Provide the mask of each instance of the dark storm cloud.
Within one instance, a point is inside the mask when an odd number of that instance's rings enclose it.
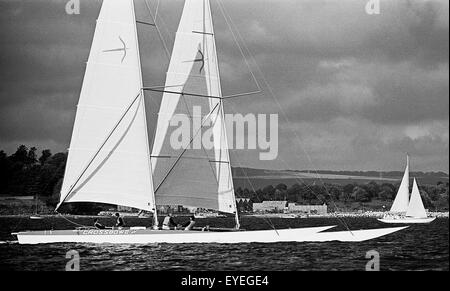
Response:
[[[78,18],[69,18],[64,9],[65,1],[0,1],[2,16],[0,23],[1,54],[0,61],[0,77],[2,84],[0,91],[0,139],[2,143],[14,145],[14,141],[21,142],[45,140],[57,145],[56,150],[66,149],[75,114],[74,110],[78,97],[82,80],[82,74],[88,54],[88,47],[93,34],[93,28],[90,24],[94,18],[95,12],[80,14]]]
[[[245,154],[243,162],[253,166],[305,168],[311,167],[303,154],[295,163],[290,158],[306,149],[316,167],[342,169],[397,168],[402,162],[398,155],[407,150],[418,156],[417,164],[425,169],[442,169],[448,171],[448,32],[448,1],[381,1],[381,15],[368,15],[363,11],[366,1],[228,0],[222,2],[231,17],[233,27],[238,29],[237,39],[242,36],[254,59],[247,54],[246,47],[242,47],[253,71],[264,90],[264,95],[230,101],[227,108],[244,113],[249,112],[280,113],[280,159],[269,165],[254,160],[255,155]],[[0,137],[0,148],[14,149],[18,143],[47,144],[55,150],[62,150],[68,147],[77,103],[90,46],[101,1],[81,0],[81,15],[67,15],[64,10],[65,0],[27,1],[0,0]],[[216,41],[218,49],[224,95],[255,90],[255,84],[216,1],[211,1],[214,14]],[[151,27],[138,25],[144,85],[163,85],[168,62],[156,33]],[[183,5],[182,0],[160,2],[158,23],[170,51]],[[136,18],[149,21],[149,17],[142,0],[136,0]],[[152,94],[148,101],[150,120],[154,120],[158,105],[158,95]],[[264,84],[255,61],[270,85],[281,108],[273,100]],[[293,129],[301,138],[302,146],[292,143]],[[156,1],[149,1],[154,9]],[[293,146],[285,147],[286,142]]]
[[[299,102],[289,107],[289,113],[297,120],[310,120],[329,121],[342,116],[356,116],[365,118],[375,123],[392,124],[408,124],[418,122],[448,119],[449,92],[448,77],[448,67],[440,67],[433,70],[426,70],[414,66],[409,63],[403,63],[399,65],[361,64],[354,63],[345,68],[341,68],[339,73],[324,84],[313,84],[302,90],[288,93]]]
[[[285,25],[267,24],[270,12],[276,14],[276,9],[265,12],[258,23],[261,33],[273,37],[269,45],[262,45],[264,38],[248,37],[247,40],[254,43],[264,72],[268,74],[272,84],[276,84],[280,98],[297,99],[299,107],[296,115],[303,120],[314,119],[327,119],[351,113],[344,110],[338,105],[343,94],[364,94],[364,91],[372,91],[375,103],[368,102],[362,113],[355,112],[371,119],[376,122],[408,122],[416,115],[417,120],[441,118],[445,120],[448,116],[448,80],[446,76],[448,69],[448,25],[445,21],[448,17],[448,2],[408,2],[382,3],[382,12],[380,16],[372,17],[362,13],[362,8],[353,1],[339,2],[327,2],[322,6],[306,1],[304,5],[293,5],[289,12],[284,12],[288,19],[280,21]],[[310,98],[305,101],[301,91],[310,91],[314,89],[328,95],[323,98]],[[362,92],[348,92],[349,87],[360,88]],[[323,87],[330,89],[328,93],[323,92]],[[322,10],[312,8],[313,6],[323,8]],[[250,23],[241,27],[251,27]]]

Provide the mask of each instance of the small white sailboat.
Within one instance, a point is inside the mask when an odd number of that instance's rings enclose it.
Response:
[[[164,87],[143,87],[140,59],[133,0],[103,0],[88,61],[78,106],[58,209],[63,202],[99,202],[127,206],[153,213],[154,228],[141,227],[114,229],[96,229],[92,228],[63,230],[25,231],[16,233],[19,243],[24,244],[71,242],[110,243],[216,243],[334,241],[365,241],[398,231],[406,227],[399,227],[352,231],[322,232],[335,226],[312,227],[292,229],[247,231],[241,230],[237,210],[225,127],[223,102],[228,96],[222,96],[213,24],[209,0],[186,0],[177,33]],[[156,205],[181,205],[208,209],[235,215],[236,227],[227,231],[167,230],[159,230]],[[211,125],[213,144],[212,149],[191,149],[189,145],[198,141],[194,136],[188,145],[176,150],[170,144],[170,135],[173,130],[169,125],[175,114],[193,116],[190,109],[198,105],[207,114],[201,116],[200,128],[207,120]],[[144,98],[144,91],[163,92],[151,153],[147,129]]]
[[[411,193],[411,197],[409,197],[409,157],[407,154],[407,162],[405,172],[403,176],[401,184],[398,190],[398,192],[389,212],[382,218],[377,220],[387,223],[397,224],[398,223],[406,224],[429,223],[433,221],[437,217],[428,217],[420,195],[420,192],[415,178],[414,178],[412,191]]]

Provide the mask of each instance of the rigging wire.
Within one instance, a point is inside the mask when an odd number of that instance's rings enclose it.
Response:
[[[187,150],[190,145],[193,141],[194,139],[201,130],[201,128],[199,128],[191,138],[189,142],[175,161],[169,169],[162,180],[159,184],[155,189],[154,192],[157,192],[158,190],[167,178],[169,174],[170,174],[181,158]],[[219,104],[218,102],[215,107],[211,110],[207,116],[206,115],[202,121],[201,126],[202,128],[204,124],[209,118],[210,118],[211,114],[215,111]]]
[[[301,187],[301,184],[303,184],[305,188],[315,195],[317,199],[319,199],[322,203],[326,203],[326,201],[320,198],[321,197],[317,194],[315,192],[306,182],[306,180],[304,180],[297,176],[294,177],[294,178],[298,183]],[[284,159],[280,158],[279,159],[287,168],[288,166],[288,165],[286,161]],[[336,217],[338,221],[342,223],[345,227],[345,221],[338,217]],[[256,193],[255,189],[253,185],[251,185],[252,190],[255,194]],[[246,178],[251,184],[250,179],[247,174]],[[234,106],[230,104],[230,105],[233,109],[234,112],[235,110]],[[259,201],[262,202],[258,195],[257,195]],[[349,232],[350,230],[351,234],[353,232],[351,230],[347,228]],[[235,156],[237,156],[236,152],[235,154],[234,152]],[[246,173],[244,170],[242,171],[245,173]],[[241,166],[238,167],[242,168]],[[331,194],[330,197],[331,199]]]
[[[149,13],[152,20],[155,25],[156,30],[161,42],[162,42],[164,50],[166,54],[167,59],[170,61],[170,57],[171,55],[168,49],[165,41],[158,26],[156,22],[156,18],[153,15],[151,11],[151,9],[148,3],[148,0],[144,0],[145,5]],[[159,6],[159,0],[158,2],[158,8]],[[158,9],[156,12],[157,13]]]
[[[244,174],[246,179],[248,182],[253,192],[256,196],[260,203],[262,201],[257,192],[247,173],[242,166],[242,165],[239,160],[237,153],[233,152],[233,153],[238,164],[238,166]],[[279,234],[274,224],[270,219],[271,218],[262,217],[262,218],[269,226],[273,228],[273,229],[277,234],[279,237]]]
[[[253,193],[255,193],[256,197],[259,201],[259,202],[263,202],[262,201],[257,192],[253,184],[247,174],[247,173],[242,166],[242,165],[238,156],[237,153],[233,152],[229,150],[229,153],[233,153],[234,157],[235,155],[235,160],[237,163],[239,168],[241,169],[245,176],[245,178],[248,182],[252,189]],[[268,218],[262,217],[263,220],[279,235],[279,234],[275,226],[272,221]],[[222,105],[224,111],[224,105]]]
[[[194,118],[198,118],[192,114],[189,109],[189,107],[187,103],[185,95],[182,94],[180,98],[181,99],[183,99],[183,102],[188,113],[188,115],[193,125],[194,121]],[[212,163],[208,163],[212,171],[212,172],[216,179],[215,180],[217,184],[218,185],[219,185],[219,181],[212,165]],[[205,155],[208,159],[209,160],[210,158],[206,150],[203,145],[203,142],[201,142],[201,147],[204,152]],[[212,126],[213,126],[215,122],[216,121],[212,122]],[[200,131],[203,126],[201,126],[199,130]],[[216,119],[217,121],[217,116],[219,115],[216,115]],[[210,117],[209,119],[212,121]],[[196,135],[199,133],[198,131]],[[200,137],[201,139],[201,134]],[[194,96],[193,98],[195,98]],[[194,138],[195,140],[195,137]]]
[[[248,54],[255,64],[257,69],[261,76],[264,84],[269,90],[270,95],[280,109],[285,120],[289,123],[289,119],[280,104],[276,98],[272,88],[268,83],[261,70],[257,64],[254,57],[245,43],[241,35],[237,29],[233,21],[227,12],[220,0],[217,0],[218,5],[227,25],[238,48],[250,73],[253,80],[259,91],[261,91],[261,87],[245,55],[244,51]],[[164,47],[164,49],[169,60],[170,60],[170,54],[165,41],[158,26],[156,24],[156,18],[159,16],[159,18],[164,24],[164,20],[158,15],[160,0],[158,0],[154,16],[147,1],[145,0],[145,4],[158,32],[158,35]],[[314,169],[317,178],[322,182],[326,192],[336,209],[338,208],[329,192],[327,187],[315,168],[310,157],[299,141],[297,133],[293,130],[293,131],[298,143],[301,147]],[[243,170],[250,185],[255,194],[257,193],[246,172]],[[303,183],[316,197],[323,201],[306,183]],[[336,218],[341,221],[347,229],[347,230],[351,232],[346,222],[338,217]],[[276,230],[269,218],[268,224]],[[301,183],[303,181],[298,177],[294,178]],[[239,159],[236,153],[233,153],[236,157],[239,164],[240,165]],[[244,47],[244,49],[241,46],[238,39],[240,39]],[[287,163],[283,160],[281,161],[287,165]],[[236,33],[235,35],[234,29]]]
[[[71,219],[66,218],[65,216],[58,212],[57,212],[59,216],[70,223],[71,223],[80,227],[90,228],[88,227],[90,226],[83,225],[70,220]]]
[[[91,158],[81,173],[70,187],[67,193],[61,201],[60,201],[55,210],[56,213],[58,211],[57,210],[65,200],[70,196],[68,195],[72,195],[72,192],[75,188],[80,180],[84,175],[93,162],[110,138],[117,128],[121,123],[125,117],[137,100],[143,96],[143,91],[141,88],[139,92],[137,95],[132,101],[120,118],[116,123],[112,129],[102,143],[99,148]],[[136,113],[139,108],[140,105],[137,106]]]
[[[261,76],[261,78],[264,84],[268,89],[270,97],[272,98],[279,108],[286,122],[290,124],[289,118],[288,117],[275,95],[273,90],[264,76],[261,69],[258,65],[253,55],[245,43],[242,36],[236,28],[236,26],[224,7],[221,0],[217,0],[218,5],[234,38],[236,43],[238,43],[234,34],[234,29],[238,37],[241,41],[247,53],[253,61],[257,70]],[[296,131],[291,129],[297,141],[297,143],[301,148],[307,158],[309,162],[312,166],[317,179],[321,181],[324,187],[327,194],[332,202],[336,210],[337,206],[334,201],[334,200],[329,192],[327,187],[314,165],[310,156],[302,145]],[[349,232],[353,235],[353,234],[344,219],[340,219],[337,215],[338,220],[342,222]],[[299,158],[295,151],[294,150],[294,154]],[[251,76],[254,76],[253,71]]]
[[[155,11],[155,14],[154,16],[155,22],[158,16],[158,11],[160,3],[160,0],[158,0],[157,3]]]
[[[249,71],[258,91],[262,90],[261,89],[256,77],[251,69],[250,65],[247,60],[243,51],[236,37],[233,32],[229,23],[222,10],[222,9],[219,2],[219,8],[220,6],[222,13],[222,14],[232,35],[235,43],[238,48],[241,55],[247,67],[248,71]],[[279,234],[275,226],[270,219],[271,218],[263,218],[269,226],[273,228],[275,232],[276,232],[278,236]],[[257,197],[260,202],[261,200],[256,191],[253,185],[247,175],[245,171],[243,170],[246,176],[248,181]],[[236,161],[238,162],[240,168],[242,169],[242,167],[237,156],[237,154],[233,153],[236,157]],[[222,101],[222,109],[224,112],[224,104]],[[237,204],[236,207],[236,212],[238,211],[237,208]]]
[[[239,43],[239,42],[234,33],[231,24],[230,26],[231,18],[228,20],[226,16],[225,17],[226,12],[222,6],[221,0],[217,0],[218,5],[227,25],[232,35],[233,39],[239,50],[247,67],[247,68],[250,73],[252,78],[258,89],[258,91],[262,91],[259,83],[251,68],[245,55]]]
[[[172,34],[171,33],[167,27],[169,27],[168,26],[164,20],[164,19],[159,12],[160,0],[158,0],[156,9],[155,10],[154,21],[155,19],[155,24],[156,26],[156,21],[159,17],[159,21],[163,24],[159,27],[163,29],[164,29],[165,33],[168,35]],[[149,5],[147,5],[147,9],[149,9]]]

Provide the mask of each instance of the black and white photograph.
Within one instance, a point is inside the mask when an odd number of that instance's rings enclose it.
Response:
[[[318,271],[449,271],[449,1],[443,0],[0,0],[0,271],[175,271],[165,277],[157,272],[150,278],[178,287],[210,288],[275,287],[281,281],[272,272]]]

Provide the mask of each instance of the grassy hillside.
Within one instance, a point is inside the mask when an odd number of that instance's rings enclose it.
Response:
[[[372,181],[379,183],[390,183],[395,184],[400,182],[403,172],[399,171],[382,172],[372,171],[336,171],[320,170],[316,171],[302,170],[272,170],[264,169],[242,168],[237,167],[233,169],[233,179],[236,187],[247,188],[251,188],[251,183],[255,189],[267,187],[269,185],[275,185],[281,183],[291,186],[296,183],[315,184],[321,184],[325,183],[345,185],[350,183],[354,184],[365,183]],[[435,185],[440,182],[449,183],[449,174],[442,172],[410,172],[411,182],[414,176],[421,185]]]

